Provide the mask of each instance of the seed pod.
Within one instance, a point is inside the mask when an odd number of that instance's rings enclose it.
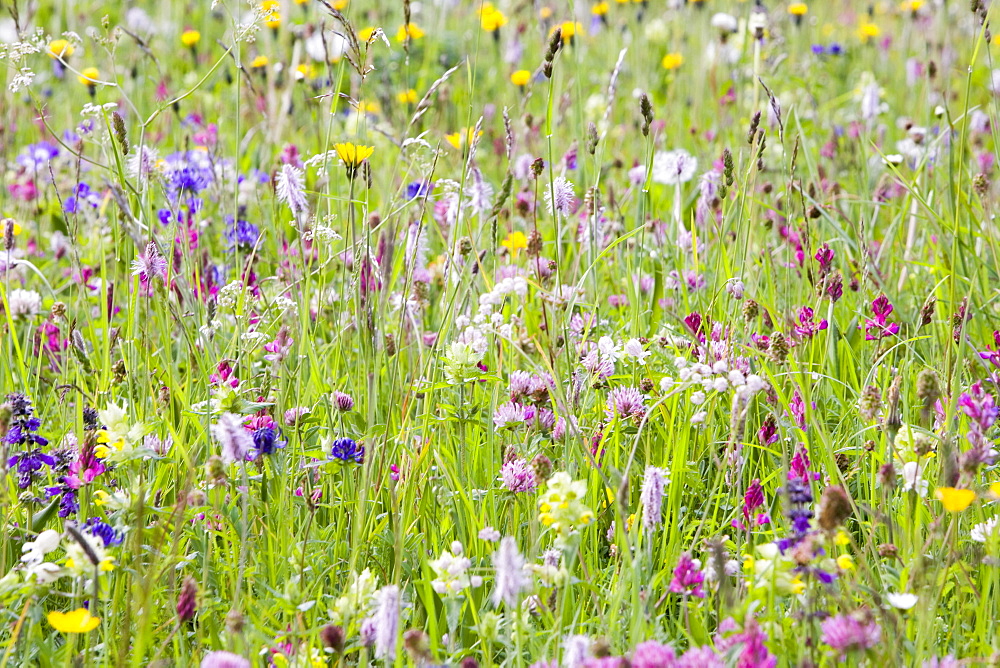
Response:
[[[836,485],[825,488],[820,503],[819,526],[827,531],[832,531],[842,525],[850,517],[852,510],[851,502],[843,487]]]
[[[112,114],[112,121],[115,137],[121,147],[123,154],[128,155],[130,149],[124,121],[119,112],[115,111]]]

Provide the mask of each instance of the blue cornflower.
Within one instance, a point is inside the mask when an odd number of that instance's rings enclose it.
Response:
[[[283,448],[287,443],[279,439],[279,434],[271,427],[263,427],[256,430],[252,433],[252,438],[255,446],[259,453],[266,455],[271,455],[278,449]]]
[[[843,50],[840,44],[836,43],[832,43],[829,47],[829,52],[831,55],[838,56],[842,54]]]
[[[85,527],[93,536],[98,537],[103,541],[105,547],[109,547],[121,544],[123,538],[122,534],[98,517],[93,517],[86,520]]]
[[[365,449],[351,438],[341,437],[333,440],[331,447],[330,458],[339,460],[344,463],[352,461],[358,464],[362,464],[364,460]]]
[[[826,51],[825,47],[821,44],[813,44],[811,47],[812,53],[816,55],[823,55]]]
[[[235,220],[231,214],[225,217],[226,225],[225,238],[231,249],[235,248],[252,249],[256,244],[260,236],[260,232],[259,227],[244,220]]]
[[[406,194],[407,199],[411,200],[418,197],[425,197],[430,193],[434,186],[434,182],[427,180],[419,180],[411,182],[407,185]]]
[[[23,149],[21,153],[17,158],[17,163],[26,168],[33,171],[37,171],[42,168],[52,159],[59,155],[59,151],[56,145],[46,141],[42,141],[37,143],[29,145]]]

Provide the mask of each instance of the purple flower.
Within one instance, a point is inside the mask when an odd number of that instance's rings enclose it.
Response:
[[[246,250],[252,249],[257,243],[260,236],[260,231],[259,227],[244,220],[237,220],[231,215],[225,216],[226,228],[224,236],[230,248],[240,248]]]
[[[668,645],[662,644],[655,641],[651,640],[638,644],[633,653],[630,664],[632,668],[670,668],[675,666],[675,654],[672,648]]]
[[[646,466],[640,497],[643,508],[643,527],[648,530],[652,530],[660,526],[662,519],[662,504],[664,491],[667,480],[663,469],[652,466]]]
[[[828,321],[824,319],[818,322],[814,322],[814,311],[812,308],[803,306],[800,310],[798,316],[799,323],[793,327],[796,334],[803,338],[810,338],[818,332],[828,328]]]
[[[553,211],[557,214],[565,216],[570,214],[576,199],[572,183],[563,176],[555,177],[545,194],[547,206],[547,210]]]
[[[199,668],[251,668],[250,661],[238,655],[224,651],[215,651],[206,654],[201,663]]]
[[[689,552],[683,552],[673,574],[673,578],[669,587],[669,592],[699,598],[705,598],[705,593],[702,586],[704,579],[700,563],[692,558]]]
[[[881,641],[881,629],[874,619],[859,619],[858,614],[842,614],[826,619],[822,624],[822,641],[831,647],[842,657],[850,652],[859,650],[863,651],[875,647]]]
[[[525,560],[518,550],[514,537],[507,536],[501,542],[498,550],[493,556],[493,563],[495,571],[495,588],[492,596],[493,606],[499,606],[501,602],[505,602],[512,610],[517,606],[518,598],[521,592],[530,587],[531,582],[524,572]]]
[[[252,438],[256,449],[260,454],[267,455],[273,454],[276,450],[284,447],[287,443],[279,439],[278,435],[275,429],[271,427],[263,427],[255,430],[252,434]]]
[[[143,252],[136,256],[132,264],[132,275],[139,277],[141,282],[145,284],[155,277],[165,280],[167,268],[167,261],[160,253],[155,242],[150,241],[147,245]]]
[[[121,533],[97,517],[92,517],[87,520],[85,524],[86,529],[94,536],[101,539],[105,547],[109,547],[121,544],[123,537]]]
[[[398,586],[388,585],[375,593],[375,611],[371,618],[374,628],[375,657],[391,662],[395,657],[399,633],[400,611],[400,591]]]
[[[244,427],[242,418],[231,413],[224,413],[210,429],[213,437],[221,444],[221,457],[224,463],[229,464],[239,461],[245,461],[248,455],[254,447],[254,442],[250,435]]]
[[[650,664],[650,668],[658,668],[665,665],[669,668],[725,668],[725,664],[722,658],[711,646],[703,646],[696,648],[691,648],[680,657],[677,660],[674,664]]]
[[[338,460],[345,464],[352,461],[357,464],[362,464],[364,460],[365,449],[354,440],[346,437],[342,437],[332,440],[331,445],[330,458]]]
[[[533,491],[537,486],[537,482],[534,474],[534,470],[526,460],[522,458],[515,458],[503,465],[500,472],[500,476],[504,486],[508,490],[515,493],[520,493]]]
[[[900,327],[898,323],[893,323],[887,324],[887,318],[893,312],[894,308],[885,295],[882,294],[872,302],[872,311],[875,318],[866,320],[865,327],[866,340],[878,340],[890,336],[896,335]]]
[[[820,272],[823,276],[830,271],[835,254],[835,253],[825,242],[814,256],[820,266]]]
[[[498,430],[508,428],[513,429],[526,422],[527,418],[525,406],[520,403],[511,401],[499,406],[495,411],[493,419],[495,425]]]
[[[336,390],[333,394],[335,405],[338,411],[343,412],[348,412],[352,410],[354,406],[354,400],[350,395]]]
[[[644,404],[645,399],[640,390],[634,387],[619,387],[611,390],[607,399],[605,412],[609,420],[617,416],[623,418],[645,416],[646,408]]]

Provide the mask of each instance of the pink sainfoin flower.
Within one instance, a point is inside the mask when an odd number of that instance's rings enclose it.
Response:
[[[858,614],[842,614],[826,619],[822,624],[822,641],[831,647],[842,657],[853,651],[864,651],[874,647],[881,641],[881,629],[874,619],[859,619]]]
[[[993,396],[984,389],[981,383],[977,382],[970,387],[969,391],[962,394],[958,401],[959,408],[970,418],[970,429],[966,436],[972,447],[961,455],[962,468],[970,474],[974,474],[980,465],[985,464],[990,465],[996,460],[996,453],[992,442],[986,435],[988,431],[996,422],[1000,409],[996,404]]]
[[[798,318],[798,323],[793,328],[795,333],[802,338],[812,338],[817,332],[828,329],[828,322],[825,318],[818,322],[814,322],[814,311],[812,308],[803,306],[799,311]]]
[[[872,310],[874,318],[866,320],[865,327],[866,340],[879,340],[886,337],[896,335],[900,327],[898,323],[888,323],[887,320],[889,315],[893,312],[894,307],[883,293],[872,302]]]
[[[692,558],[689,552],[683,552],[674,570],[673,578],[669,587],[669,592],[699,598],[705,598],[705,593],[702,587],[704,576],[701,570],[701,565],[699,561]]]
[[[745,492],[742,510],[743,520],[734,519],[732,523],[733,526],[742,530],[746,530],[750,523],[755,510],[764,505],[765,499],[762,486],[761,485],[759,479],[753,479]],[[770,518],[769,514],[765,512],[757,513],[753,521],[758,526],[762,526],[770,523]]]

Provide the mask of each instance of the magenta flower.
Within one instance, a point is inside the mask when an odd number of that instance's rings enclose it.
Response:
[[[831,647],[842,657],[852,651],[863,651],[875,647],[881,641],[881,630],[878,624],[873,619],[865,620],[858,619],[856,615],[842,614],[826,619],[822,624],[822,641]]]
[[[896,335],[899,331],[900,327],[898,323],[888,323],[887,320],[889,315],[893,312],[894,308],[885,295],[883,293],[872,302],[872,310],[874,318],[866,320],[865,327],[866,340],[879,340],[887,337]]]
[[[835,255],[834,251],[825,243],[824,243],[814,256],[820,266],[820,271],[821,275],[825,275],[831,269],[833,260]]]
[[[673,578],[669,587],[669,592],[699,598],[705,598],[705,593],[702,587],[704,576],[701,570],[701,564],[691,557],[690,553],[684,552],[674,570]]]
[[[500,472],[500,476],[503,484],[506,489],[515,493],[521,493],[533,491],[537,487],[537,483],[533,469],[525,459],[521,458],[515,458],[503,465]]]
[[[802,338],[810,338],[818,332],[828,328],[828,321],[824,319],[814,323],[814,311],[812,308],[803,306],[799,311],[798,318],[799,323],[793,327],[795,333]]]

